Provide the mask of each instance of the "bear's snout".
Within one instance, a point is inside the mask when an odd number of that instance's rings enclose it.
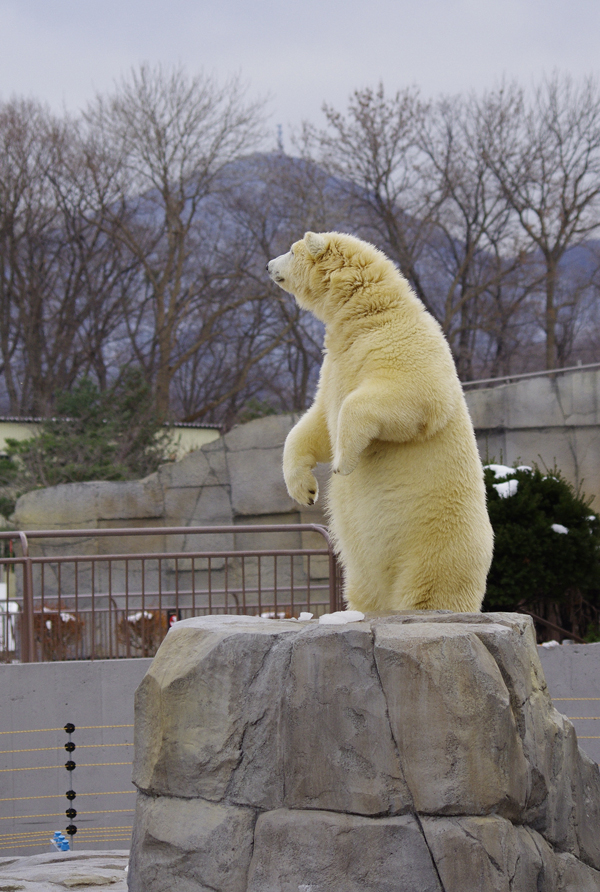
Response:
[[[275,283],[279,284],[283,281],[283,277],[278,270],[275,265],[277,258],[268,262],[266,268],[267,272],[270,277]]]

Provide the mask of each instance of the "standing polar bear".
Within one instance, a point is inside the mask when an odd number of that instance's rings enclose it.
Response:
[[[295,296],[297,303],[326,324],[324,359],[315,402],[287,436],[282,465],[288,492],[300,505],[313,505],[319,491],[312,471],[318,462],[333,462],[328,501],[331,528],[345,573],[345,598],[350,609],[378,612],[409,609],[445,609],[464,612],[480,610],[492,555],[493,535],[487,512],[483,474],[473,429],[449,347],[440,328],[391,261],[371,245],[343,233],[308,233],[286,253],[268,262],[267,272],[280,287]]]

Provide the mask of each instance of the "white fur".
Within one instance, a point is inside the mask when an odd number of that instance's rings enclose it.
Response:
[[[268,263],[269,276],[326,324],[325,357],[314,403],[287,437],[284,452],[284,476],[290,496],[303,505],[313,504],[319,494],[313,470],[317,462],[332,462],[333,473],[328,495],[331,527],[345,572],[345,597],[349,608],[364,611],[415,609],[480,610],[492,553],[492,532],[486,508],[483,475],[470,418],[448,345],[436,321],[425,310],[395,266],[373,246],[341,233],[306,234],[290,251]]]

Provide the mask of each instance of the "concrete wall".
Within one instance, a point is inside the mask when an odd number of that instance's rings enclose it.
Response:
[[[538,651],[551,696],[558,711],[572,718],[578,737],[581,748],[595,761],[600,763],[600,644],[572,644],[553,646],[538,646]]]
[[[129,527],[160,528],[161,534],[141,538],[101,539],[33,542],[31,551],[51,556],[61,553],[93,554],[182,551],[323,547],[317,534],[264,534],[167,535],[162,531],[174,526],[325,522],[322,498],[313,508],[300,510],[286,492],[281,469],[283,443],[296,418],[286,414],[259,419],[236,428],[176,462],[167,464],[143,480],[121,483],[97,482],[63,485],[27,494],[18,501],[14,521],[18,529],[81,529]],[[466,393],[482,456],[511,464],[516,461],[557,467],[587,495],[596,497],[593,507],[600,507],[600,370],[588,369],[521,380],[515,383]],[[180,590],[190,589],[191,567],[168,561],[149,569],[145,582],[155,591],[171,592],[181,583]],[[97,595],[109,592],[108,563],[97,562],[94,582]],[[254,578],[246,577],[239,561],[227,566],[228,580],[256,587]],[[126,566],[112,565],[110,592],[124,592]],[[310,561],[310,582],[327,578],[327,559]],[[46,595],[54,598],[57,588],[56,565],[47,564],[45,577]],[[63,568],[62,592],[75,591],[73,564]],[[223,561],[212,563],[214,586],[223,588],[225,569]],[[194,580],[196,590],[207,589],[206,567],[200,565]],[[139,589],[141,564],[129,565],[129,584]],[[279,566],[278,584],[289,588],[289,565]],[[321,489],[326,485],[328,467],[318,467]],[[261,581],[267,586],[272,584],[273,565]],[[76,585],[91,584],[82,575]],[[184,598],[177,601],[183,607],[190,606]],[[115,601],[122,608],[122,596]],[[257,565],[250,573],[259,574]]]
[[[171,427],[170,431],[172,446],[172,452],[178,460],[182,458],[189,453],[221,437],[218,429],[206,428],[202,428],[184,425]]]
[[[481,455],[484,459],[488,456],[509,465],[516,461],[527,464],[534,462],[552,468],[555,464],[575,486],[581,485],[585,495],[595,495],[594,509],[600,510],[600,369],[563,372],[550,376],[546,375],[486,389],[467,391],[466,397],[476,432]]]
[[[144,480],[121,483],[97,482],[63,485],[27,494],[18,501],[13,522],[21,529],[100,528],[128,526],[161,526],[283,522],[323,522],[322,501],[312,508],[301,510],[287,495],[281,471],[283,443],[296,418],[292,414],[259,419],[236,428],[176,462],[164,466]],[[552,467],[556,463],[566,477],[600,502],[600,370],[581,370],[540,377],[465,393],[482,455],[508,464],[537,462]],[[176,543],[172,536],[170,546],[190,550],[200,543],[183,540]],[[214,542],[206,547],[229,548],[222,537],[214,537]],[[327,480],[327,467],[319,466],[321,488]],[[98,541],[89,548],[103,548]],[[124,550],[132,543],[123,542]],[[147,548],[157,550],[156,543]]]
[[[107,529],[136,527],[161,530],[155,535],[137,537],[31,540],[31,554],[49,557],[78,554],[98,556],[92,571],[91,563],[63,564],[59,570],[63,610],[91,610],[88,593],[95,591],[95,613],[86,617],[86,635],[94,627],[96,639],[109,642],[117,624],[110,631],[110,607],[124,612],[123,616],[160,607],[207,609],[225,601],[223,590],[243,589],[247,608],[270,600],[269,588],[277,588],[281,600],[293,589],[295,602],[300,605],[310,590],[311,609],[321,609],[316,602],[327,602],[328,557],[273,560],[211,559],[210,596],[207,560],[158,560],[138,561],[103,561],[100,556],[184,552],[323,548],[326,544],[320,534],[296,532],[272,533],[167,534],[170,527],[287,524],[306,522],[323,523],[322,500],[313,508],[302,510],[288,497],[281,471],[283,443],[294,422],[293,415],[266,417],[236,428],[179,461],[161,466],[157,472],[142,480],[127,482],[90,482],[56,486],[24,495],[18,502],[13,520],[18,529]],[[40,596],[43,569],[44,596],[51,607],[59,589],[58,567],[53,562],[34,566],[34,591]],[[87,641],[81,650],[68,652],[69,658],[93,656]],[[17,571],[11,593],[21,597],[22,573]],[[96,657],[109,656],[109,648],[103,644]],[[318,472],[324,488],[327,468]],[[129,657],[142,654],[125,651]]]
[[[225,436],[211,442],[177,462],[163,465],[157,472],[142,480],[122,483],[94,482],[61,485],[29,493],[18,500],[13,520],[18,529],[103,529],[137,527],[166,529],[177,526],[313,523],[324,523],[323,499],[313,508],[301,509],[287,495],[281,468],[284,441],[294,422],[294,416],[286,415],[260,419],[234,429]],[[31,543],[31,551],[49,556],[61,553],[94,554],[206,550],[221,551],[249,548],[275,548],[324,547],[323,539],[317,534],[258,534],[165,535],[161,534],[139,538],[127,537],[116,539],[92,538]],[[327,562],[325,558],[311,561],[311,580],[327,577]],[[318,474],[321,486],[325,486],[327,468],[321,468]],[[102,591],[103,579],[98,577],[96,591]],[[281,585],[286,582],[286,568],[282,567]],[[46,581],[52,594],[51,568]],[[165,567],[165,572],[173,575],[174,567]],[[216,561],[212,569],[220,570]]]
[[[0,419],[0,452],[6,451],[6,440],[11,439],[20,441],[29,439],[39,433],[41,426],[38,422],[32,420],[12,418],[8,419]]]
[[[163,465],[157,472],[142,480],[122,483],[96,482],[61,485],[29,493],[18,500],[13,520],[19,529],[111,528],[130,526],[159,527],[264,522],[320,522],[323,517],[320,505],[302,511],[288,496],[281,471],[283,443],[294,422],[294,415],[266,417],[235,428],[225,436],[211,442],[177,462]],[[222,537],[216,537],[206,548],[231,547]],[[176,545],[188,551],[197,544],[183,540]]]
[[[133,734],[133,696],[151,660],[127,660],[0,665],[0,855],[29,854],[50,849],[49,840],[54,830],[64,831],[69,822],[64,811],[72,803],[78,813],[73,823],[79,828],[73,844],[79,849],[128,848],[134,801],[131,773]],[[63,748],[68,739],[63,729],[68,721],[76,725],[72,738],[77,750],[70,756]],[[78,767],[70,776],[63,765],[71,757]],[[69,804],[64,793],[72,787],[77,798]]]
[[[78,795],[73,804],[77,808],[75,848],[127,848],[132,824],[133,790],[131,779],[133,728],[133,717],[134,693],[151,663],[149,659],[0,665],[0,770],[0,855],[33,853],[46,850],[53,830],[66,828],[65,808],[69,777],[63,766],[68,757],[63,747],[68,737],[62,729],[66,722],[73,722],[77,729],[72,738],[78,747],[72,757],[78,766],[72,777],[72,785]],[[537,647],[549,688],[558,711],[573,717],[581,748],[596,761],[600,761],[600,644]],[[11,752],[7,751],[39,749],[33,752]],[[38,771],[37,766],[56,766]],[[99,795],[115,791],[119,795]]]

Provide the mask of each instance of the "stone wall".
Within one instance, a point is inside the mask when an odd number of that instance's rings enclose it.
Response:
[[[519,615],[425,612],[374,618],[356,623],[280,622],[247,617],[194,618],[173,626],[136,694],[134,781],[138,794],[129,877],[130,892],[204,892],[210,888],[230,892],[471,892],[600,890],[600,771],[578,748],[573,725],[552,707],[535,647],[531,621]]]
[[[254,523],[323,522],[321,505],[301,510],[288,496],[283,479],[281,467],[284,440],[296,419],[293,415],[266,417],[235,428],[226,435],[208,444],[177,462],[163,465],[157,472],[140,481],[124,482],[91,482],[61,485],[29,493],[18,500],[13,520],[18,529],[100,529],[132,526],[157,527]],[[222,537],[215,537],[208,549],[230,547]],[[171,543],[190,551],[187,539],[176,543],[171,536]],[[102,549],[101,539],[92,543],[95,549]]]
[[[480,452],[484,460],[488,456],[511,466],[514,462],[529,464],[533,462],[552,468],[555,464],[575,486],[581,485],[586,495],[595,496],[594,508],[600,511],[600,369],[585,369],[525,379],[495,387],[478,390],[467,390],[466,397],[476,432]]]
[[[121,725],[126,727],[112,731],[91,728],[74,736],[78,743],[132,742],[132,732],[128,726],[134,721],[134,693],[151,664],[151,659],[132,659],[0,665],[0,713],[3,730],[11,729],[15,736],[3,735],[1,766],[5,795],[16,799],[3,805],[3,833],[10,834],[45,831],[44,843],[25,851],[46,851],[47,841],[55,829],[65,829],[56,816],[24,818],[41,810],[31,806],[36,796],[58,794],[54,807],[46,811],[53,813],[64,803],[66,773],[61,759],[55,760],[57,767],[43,772],[9,770],[45,763],[45,754],[16,752],[26,747],[56,746],[61,751],[66,738],[63,730],[34,736],[26,743],[22,732],[34,728],[62,728],[68,720],[78,726]],[[600,644],[537,647],[551,697],[560,712],[577,717],[574,723],[582,749],[595,761],[600,761],[600,688]],[[103,814],[102,809],[133,808],[134,797],[129,793],[109,800],[101,795],[77,799],[76,805],[79,811],[77,824],[82,830],[131,825],[131,814],[121,812]],[[81,791],[132,790],[130,765],[97,765],[92,768],[78,768],[74,786]],[[77,759],[83,762],[126,762],[132,750],[120,748],[111,752],[120,754],[118,758]],[[99,841],[85,843],[85,847],[99,849],[115,843]],[[95,750],[79,750],[81,754]]]
[[[296,418],[286,414],[259,419],[238,427],[176,463],[165,465],[145,480],[119,483],[97,482],[62,485],[24,495],[18,502],[13,521],[19,529],[110,528],[132,526],[153,527],[245,523],[323,522],[322,500],[313,508],[301,510],[287,495],[281,469],[283,443]],[[596,495],[600,507],[600,370],[582,370],[518,381],[514,383],[466,393],[482,458],[492,457],[507,464],[541,462],[551,468],[555,463],[575,485],[582,484],[585,494]],[[169,547],[190,550],[200,543],[170,538]],[[207,547],[229,548],[232,540],[217,536]],[[320,466],[318,474],[322,490],[327,478],[327,467]],[[87,545],[93,552],[105,547],[100,540]],[[140,550],[159,550],[155,538]],[[132,542],[125,541],[122,547],[127,550]]]
[[[236,428],[179,461],[166,464],[143,480],[124,482],[93,482],[65,484],[29,493],[19,499],[13,519],[18,529],[39,530],[157,528],[161,532],[155,535],[31,540],[30,553],[44,556],[172,553],[313,548],[323,548],[325,544],[320,534],[301,532],[266,533],[168,534],[169,527],[323,523],[322,503],[302,511],[288,496],[282,474],[282,452],[285,439],[295,420],[291,415],[264,418]],[[183,592],[176,597],[179,608],[196,607],[203,610],[208,603],[208,561],[196,558],[193,566],[185,559],[148,562],[143,569],[139,561],[109,563],[101,560],[92,563],[62,564],[60,586],[64,594],[79,592],[78,606],[81,610],[92,609],[87,592],[96,591],[95,606],[100,610],[134,604],[133,611],[140,609],[138,602],[129,601],[123,592]],[[230,586],[243,587],[256,590],[259,571],[263,591],[274,585],[275,572],[278,590],[289,590],[292,566],[288,561],[272,562],[237,562],[211,558],[210,589],[216,592]],[[308,578],[323,587],[328,576],[328,558],[317,555],[308,564],[300,557],[294,564],[294,585],[302,586]],[[59,585],[57,564],[47,563],[43,567],[45,598],[55,599]],[[34,568],[34,589],[39,592],[42,569],[37,564]],[[326,468],[318,473],[322,487],[326,485]],[[258,594],[246,595],[246,604],[255,604]],[[21,575],[16,574],[16,594],[21,593]],[[156,607],[157,595],[146,602],[151,607]],[[198,597],[184,593],[192,590],[203,593]]]

